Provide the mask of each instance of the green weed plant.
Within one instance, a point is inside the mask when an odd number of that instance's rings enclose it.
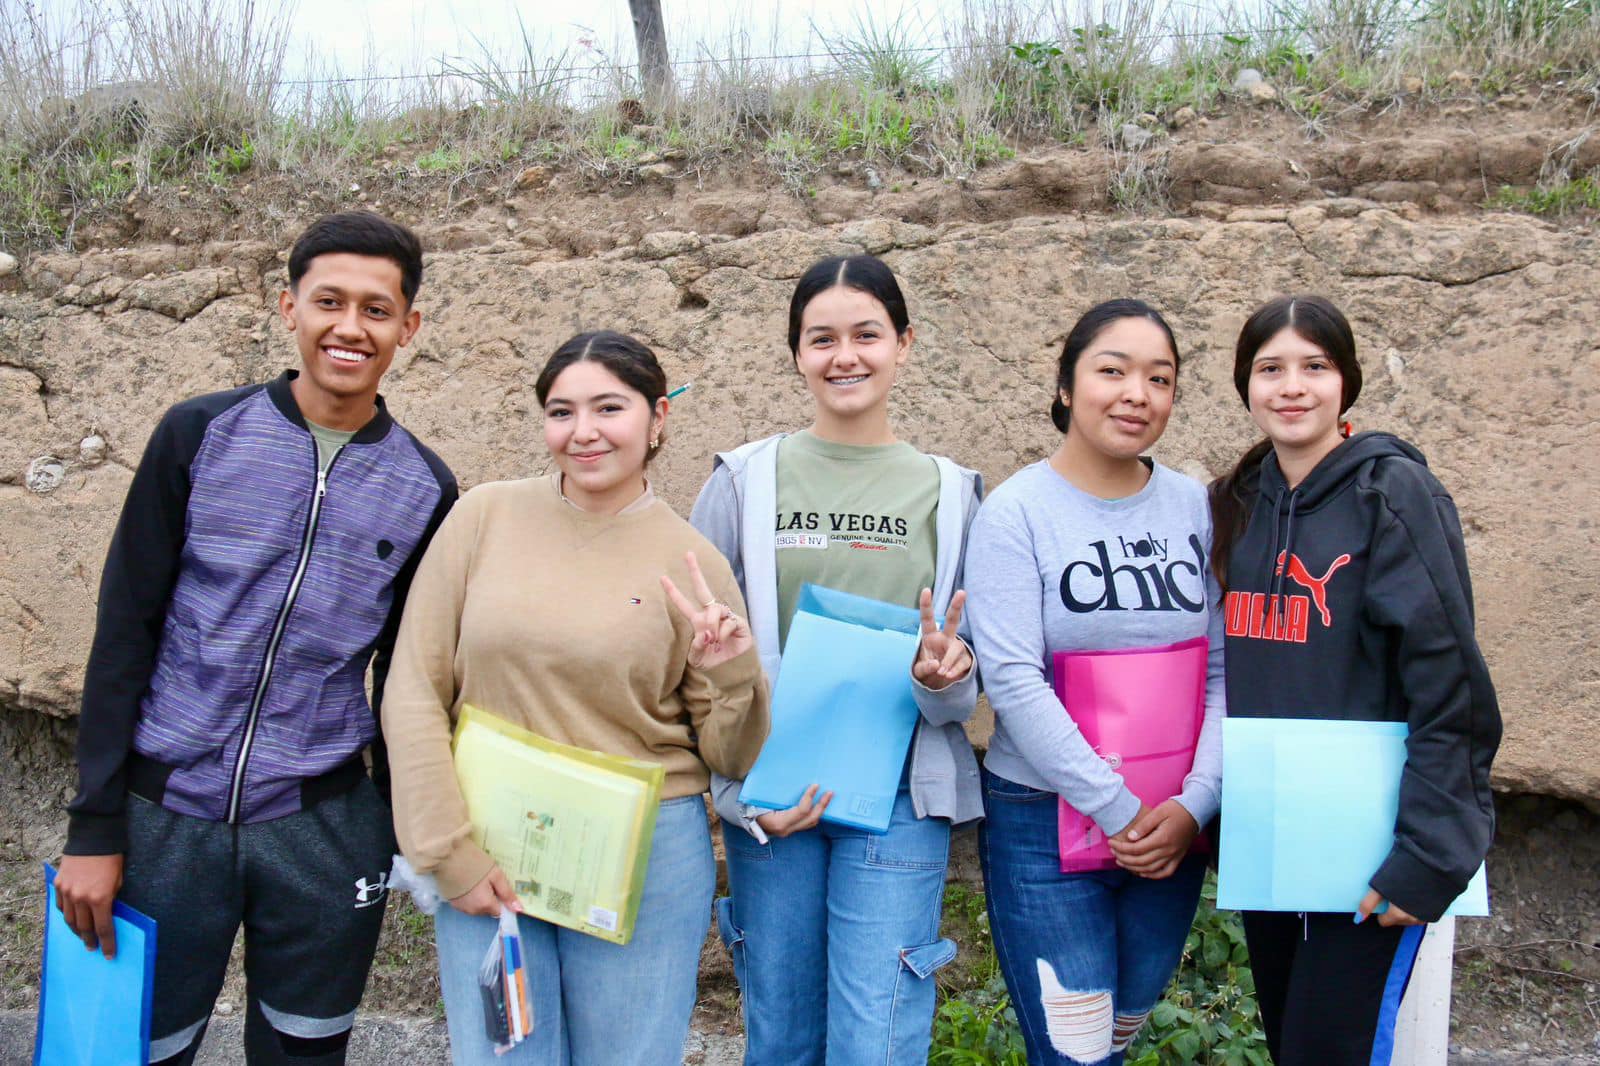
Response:
[[[423,178],[448,178],[452,188],[505,186],[531,162],[557,162],[625,182],[660,152],[692,174],[755,157],[797,195],[812,189],[814,173],[847,160],[879,161],[924,174],[959,176],[1025,148],[1106,139],[1125,122],[1170,119],[1185,106],[1204,113],[1228,102],[1238,71],[1253,66],[1278,88],[1277,102],[1320,134],[1328,116],[1388,106],[1398,95],[1458,96],[1553,85],[1563,92],[1600,93],[1600,0],[1272,0],[1253,15],[1122,0],[1089,18],[1069,5],[1003,0],[968,6],[941,28],[865,17],[827,41],[826,61],[787,66],[734,32],[720,51],[702,42],[673,102],[645,116],[646,135],[618,119],[637,79],[602,52],[548,54],[525,23],[507,41],[473,39],[474,54],[439,58],[435,69],[390,83],[387,71],[284,82],[291,0],[260,0],[240,7],[215,0],[64,0],[47,12],[19,0],[0,2],[0,246],[47,245],[68,240],[84,214],[107,210],[129,194],[164,185],[287,176],[304,194],[341,194],[354,176],[376,193]],[[1508,206],[1556,215],[1586,208],[1589,185],[1581,180],[1502,200]],[[1114,207],[1161,211],[1160,177],[1134,167],[1116,184]],[[395,167],[386,158],[399,143],[414,165]]]
[[[1501,187],[1490,201],[1490,206],[1542,216],[1561,217],[1579,213],[1600,211],[1600,176],[1589,174],[1578,178],[1562,177],[1539,184],[1529,190],[1520,190],[1507,186]]]
[[[1259,1023],[1255,993],[1242,926],[1237,913],[1216,910],[1215,876],[1208,873],[1196,918],[1186,941],[1180,968],[1124,1060],[1133,1066],[1270,1066],[1264,1037]],[[954,884],[946,892],[945,932],[961,944],[962,956],[956,976],[942,979],[940,1001],[935,1018],[930,1063],[966,1066],[1024,1066],[1026,1057],[1020,1030],[993,951],[983,894]]]

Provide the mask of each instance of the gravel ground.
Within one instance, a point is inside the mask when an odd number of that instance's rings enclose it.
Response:
[[[364,1015],[358,1022],[350,1047],[349,1066],[383,1066],[400,1063],[410,1066],[448,1066],[448,1040],[442,1022]],[[1536,1052],[1491,1052],[1452,1047],[1448,1066],[1600,1066],[1600,1050],[1593,1056],[1542,1056]],[[0,1011],[0,1066],[21,1066],[30,1062],[35,1019],[31,1011]],[[691,1032],[685,1051],[685,1066],[736,1066],[742,1061],[743,1043],[741,1037]],[[242,1019],[215,1017],[196,1066],[225,1066],[242,1061]]]
[[[403,1063],[407,1066],[449,1066],[448,1039],[442,1022],[377,1016],[362,1016],[358,1021],[349,1047],[348,1066],[386,1066]],[[214,1017],[195,1066],[228,1066],[242,1061],[242,1019],[235,1017]],[[0,1011],[0,1066],[21,1066],[31,1063],[35,1018],[31,1011]],[[738,1037],[692,1032],[685,1047],[685,1066],[738,1066],[742,1059],[743,1041]]]

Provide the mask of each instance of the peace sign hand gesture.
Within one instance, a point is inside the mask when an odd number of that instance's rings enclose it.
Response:
[[[709,588],[694,553],[690,550],[685,556],[695,598],[699,606],[687,599],[668,576],[662,574],[660,581],[669,598],[676,608],[691,624],[695,633],[688,654],[689,665],[698,669],[709,669],[738,657],[754,645],[748,623],[727,605],[717,600]]]
[[[963,611],[966,595],[964,590],[957,591],[951,599],[942,630],[937,626],[932,607],[932,591],[924,587],[919,600],[921,619],[921,642],[912,669],[913,677],[927,689],[940,690],[965,678],[972,666],[972,654],[957,632]]]

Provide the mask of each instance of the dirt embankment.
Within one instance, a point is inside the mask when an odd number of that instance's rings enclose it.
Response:
[[[1559,170],[1578,178],[1600,166],[1594,97],[1552,88],[1485,100],[1475,94],[1434,106],[1397,100],[1377,114],[1356,107],[1311,118],[1278,109],[1241,109],[1185,118],[1171,128],[1152,121],[1137,152],[1101,146],[1021,145],[1013,158],[948,178],[930,177],[924,168],[861,160],[800,165],[757,157],[731,162],[721,156],[703,164],[672,148],[592,169],[513,165],[442,174],[423,170],[429,145],[396,143],[332,181],[325,173],[309,184],[296,175],[247,173],[222,186],[201,181],[132,194],[125,203],[81,217],[74,228],[78,248],[266,239],[274,248],[313,216],[339,206],[370,205],[430,230],[434,250],[505,247],[586,258],[631,245],[662,228],[733,237],[782,228],[805,229],[867,218],[889,218],[930,226],[1109,210],[1130,203],[1144,212],[1217,217],[1231,207],[1277,205],[1348,196],[1390,204],[1410,213],[1473,213],[1504,188],[1525,191]]]
[[[1600,163],[1584,113],[1564,103],[1542,109],[1434,116],[1420,126],[1391,115],[1314,142],[1282,116],[1243,115],[1177,131],[1142,157],[1167,191],[1172,211],[1155,218],[1109,214],[1106,189],[1128,158],[1060,148],[944,182],[858,166],[797,195],[754,173],[638,175],[634,185],[600,185],[578,173],[536,173],[459,196],[444,188],[396,196],[387,207],[416,220],[431,251],[421,298],[426,327],[385,380],[391,409],[472,484],[545,469],[532,380],[553,347],[579,329],[621,328],[654,345],[674,382],[695,385],[675,406],[656,484],[673,506],[686,511],[715,451],[804,421],[809,406],[784,349],[784,314],[793,279],[818,255],[865,250],[885,256],[902,278],[919,334],[893,405],[903,437],[980,469],[992,486],[1054,446],[1047,411],[1055,352],[1076,315],[1098,299],[1136,294],[1168,314],[1184,352],[1179,406],[1157,457],[1202,479],[1225,470],[1252,437],[1230,379],[1233,339],[1250,308],[1279,291],[1321,291],[1350,313],[1367,373],[1356,424],[1394,430],[1419,444],[1460,505],[1474,572],[1479,634],[1498,684],[1507,727],[1495,785],[1600,808],[1600,626],[1587,602],[1600,574],[1593,552],[1600,481],[1592,456],[1600,409],[1600,247],[1587,223],[1555,224],[1478,207],[1501,184],[1529,186],[1565,144],[1576,173]],[[55,854],[66,757],[105,546],[137,458],[158,415],[176,398],[269,378],[294,358],[272,308],[292,234],[332,202],[283,200],[282,179],[225,202],[206,192],[142,201],[84,231],[81,251],[33,256],[0,282],[0,753],[1,778],[50,783],[9,792],[5,858],[21,863]],[[1595,855],[1580,849],[1545,853],[1538,806],[1505,869],[1529,872],[1515,884],[1492,873],[1497,891],[1534,917],[1481,933],[1483,943],[1568,942],[1581,976],[1600,938],[1592,896]],[[1590,815],[1561,805],[1557,836],[1595,833]]]
[[[1496,783],[1600,805],[1600,711],[1594,700],[1596,625],[1582,605],[1597,572],[1588,552],[1598,487],[1592,465],[1579,462],[1597,418],[1596,284],[1600,260],[1590,228],[1474,209],[1446,212],[1323,191],[1315,167],[1329,167],[1351,191],[1457,174],[1517,155],[1529,179],[1550,144],[1581,139],[1570,114],[1520,116],[1521,130],[1381,129],[1341,142],[1291,142],[1285,129],[1261,129],[1263,143],[1174,141],[1173,185],[1205,193],[1164,217],[1138,218],[1070,210],[1094,202],[1085,170],[1116,165],[1105,153],[1071,150],[996,166],[963,183],[867,186],[846,177],[811,197],[747,187],[739,177],[583,191],[581,175],[562,175],[421,226],[432,253],[420,302],[427,325],[385,382],[394,411],[442,452],[468,484],[542,468],[531,384],[542,358],[573,331],[611,325],[649,339],[677,379],[696,385],[678,404],[658,478],[673,505],[686,507],[717,449],[797,423],[808,407],[784,355],[782,319],[792,279],[820,254],[864,250],[884,255],[903,277],[919,330],[918,346],[895,401],[906,437],[980,468],[992,485],[1046,451],[1054,438],[1044,414],[1054,348],[1078,311],[1099,298],[1136,293],[1170,315],[1186,355],[1179,411],[1157,454],[1202,478],[1227,469],[1251,433],[1229,379],[1232,340],[1251,306],[1281,290],[1323,291],[1347,309],[1356,327],[1369,381],[1354,416],[1358,426],[1394,429],[1420,444],[1461,505],[1476,577],[1480,636],[1495,669],[1508,725]],[[103,550],[133,466],[159,413],[180,395],[267,378],[293,358],[271,306],[298,218],[284,218],[253,240],[135,244],[34,256],[0,286],[0,702],[13,711],[73,714]],[[1266,118],[1232,117],[1234,136]],[[1290,178],[1265,184],[1271,157]]]

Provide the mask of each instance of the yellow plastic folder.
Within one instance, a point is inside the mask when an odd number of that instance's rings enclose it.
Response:
[[[470,705],[464,706],[452,742],[458,781],[468,808],[473,840],[500,866],[529,915],[619,944],[627,944],[635,926],[665,773],[661,765],[556,743]]]

